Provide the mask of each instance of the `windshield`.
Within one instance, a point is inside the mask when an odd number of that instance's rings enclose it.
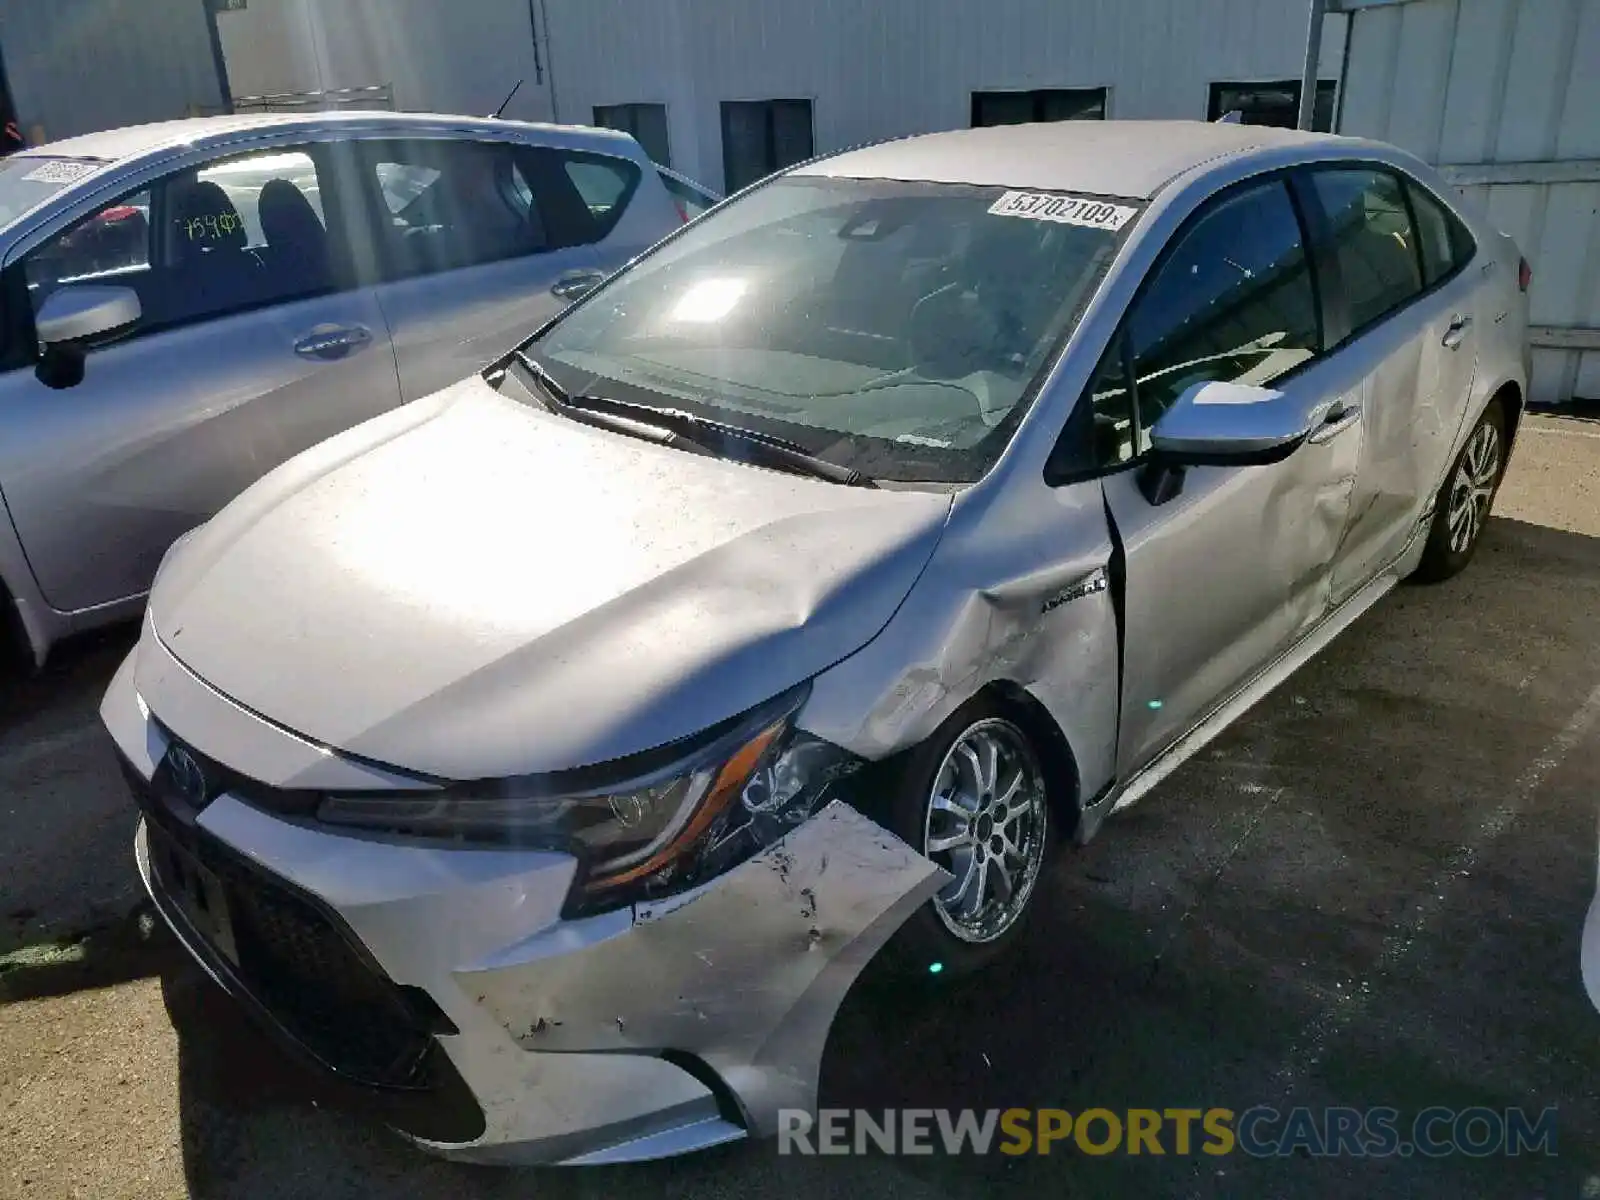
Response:
[[[551,326],[528,348],[567,391],[680,409],[790,440],[817,456],[882,480],[969,482],[981,477],[1006,445],[1041,376],[1108,264],[1135,208],[1091,198],[1025,195],[994,187],[789,176],[764,186],[688,227]]]
[[[72,184],[100,169],[106,164],[93,160],[25,156],[0,161],[0,228],[10,225],[16,219]]]

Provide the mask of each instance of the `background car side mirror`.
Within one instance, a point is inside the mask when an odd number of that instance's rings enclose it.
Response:
[[[1240,466],[1272,464],[1288,457],[1307,439],[1312,419],[1303,402],[1271,389],[1227,382],[1205,382],[1189,387],[1151,429],[1151,458],[1140,485],[1153,505],[1166,502],[1181,488],[1182,469],[1192,466]]]
[[[36,334],[44,350],[35,373],[42,383],[57,389],[74,386],[82,380],[84,367],[84,342],[124,329],[141,319],[142,307],[138,293],[129,287],[83,284],[61,286],[45,298],[35,319]]]

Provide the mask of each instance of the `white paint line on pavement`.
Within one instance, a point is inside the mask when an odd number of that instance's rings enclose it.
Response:
[[[98,733],[96,724],[92,721],[55,735],[21,743],[13,747],[0,746],[0,771],[20,770],[31,766],[40,759],[64,753],[86,742]]]
[[[1509,788],[1504,801],[1488,814],[1467,842],[1446,862],[1414,907],[1412,916],[1386,938],[1370,975],[1383,976],[1405,959],[1433,916],[1444,908],[1450,888],[1473,873],[1481,853],[1513,824],[1548,777],[1578,747],[1600,719],[1600,685],[1596,686],[1555,736]],[[1290,1093],[1310,1066],[1318,1064],[1329,1042],[1365,1013],[1373,991],[1364,980],[1358,986],[1346,989],[1322,1009],[1287,1055],[1275,1079]]]

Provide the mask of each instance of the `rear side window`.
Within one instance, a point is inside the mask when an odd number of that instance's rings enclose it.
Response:
[[[1416,221],[1426,286],[1430,287],[1452,274],[1470,260],[1476,248],[1471,235],[1449,209],[1430,192],[1419,184],[1408,180],[1407,187]]]
[[[1348,306],[1351,332],[1359,332],[1418,295],[1423,287],[1417,241],[1398,178],[1390,173],[1367,168],[1320,169],[1312,175],[1314,189],[1327,216]]]
[[[365,180],[381,199],[379,239],[387,276],[405,278],[525,256],[547,249],[549,242],[539,209],[512,144],[438,140],[361,144]]]

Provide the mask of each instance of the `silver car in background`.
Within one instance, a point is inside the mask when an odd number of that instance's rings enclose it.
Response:
[[[135,856],[157,908],[204,967],[293,1047],[433,1150],[480,1161],[619,1162],[770,1133],[812,1104],[832,1014],[868,959],[910,973],[978,971],[1019,938],[1055,841],[1087,839],[1408,576],[1449,577],[1474,554],[1526,395],[1527,269],[1511,240],[1460,208],[1434,171],[1383,144],[1237,125],[1071,122],[918,136],[803,164],[694,220],[487,371],[332,439],[276,470],[172,550],[158,576],[140,641],[101,706],[143,814]]]
[[[480,369],[605,276],[690,218],[695,185],[660,173],[633,138],[609,131],[453,117],[350,112],[210,118],[110,131],[25,151],[0,163],[0,255],[6,287],[4,361],[0,363],[0,488],[10,520],[0,522],[0,624],[37,664],[64,634],[136,614],[165,549],[271,468],[329,436]]]

